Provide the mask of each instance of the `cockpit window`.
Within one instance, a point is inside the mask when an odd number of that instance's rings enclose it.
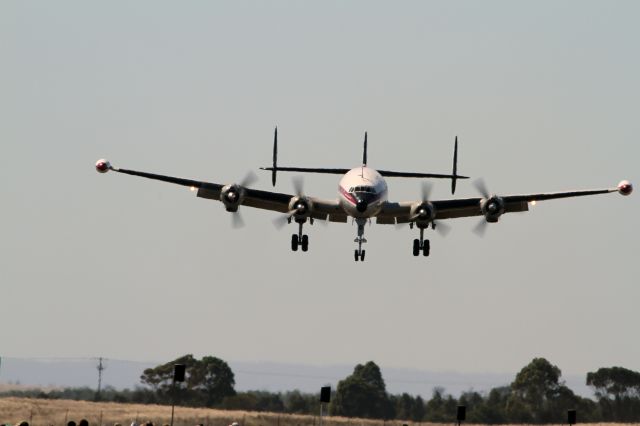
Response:
[[[354,190],[349,192],[358,192],[375,194],[376,193],[375,188],[374,188],[370,186],[357,186],[351,189]]]

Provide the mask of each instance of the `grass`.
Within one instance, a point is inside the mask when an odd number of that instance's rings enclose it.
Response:
[[[0,424],[10,423],[15,424],[23,420],[28,421],[31,426],[65,425],[68,420],[78,421],[83,418],[87,419],[91,425],[106,425],[111,426],[115,423],[129,426],[132,421],[143,422],[152,421],[156,426],[171,422],[171,406],[78,401],[20,398],[9,397],[0,399]],[[193,426],[201,423],[207,426],[227,426],[234,422],[238,422],[240,426],[319,426],[319,418],[314,416],[222,410],[199,408],[175,407],[174,426]],[[324,417],[323,426],[384,426],[385,422],[335,417]],[[392,422],[386,422],[387,426],[391,426]],[[393,423],[401,425],[402,421]]]
[[[132,421],[143,422],[151,421],[157,426],[170,422],[171,410],[168,406],[63,400],[16,398],[0,398],[0,424],[15,424],[25,419],[33,426],[65,425],[68,420],[78,421],[83,418],[87,419],[91,426],[102,425],[111,426],[118,422],[124,426],[129,426]],[[319,417],[313,416],[235,411],[228,411],[212,409],[175,407],[174,426],[193,426],[201,423],[207,426],[227,426],[234,422],[238,422],[240,426],[319,426]],[[335,417],[324,417],[323,426],[400,426],[404,423],[417,426],[408,422],[397,420],[384,422],[372,420]],[[615,423],[594,423],[593,426],[611,426]],[[430,426],[436,424],[430,423],[420,423],[419,426]],[[468,423],[464,426],[476,426]]]

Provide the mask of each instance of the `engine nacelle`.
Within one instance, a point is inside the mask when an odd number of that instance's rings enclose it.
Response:
[[[505,204],[503,199],[497,196],[493,195],[487,199],[482,199],[480,203],[480,207],[483,215],[484,215],[487,222],[493,223],[498,222],[499,217],[505,212]]]
[[[105,173],[112,169],[112,167],[109,161],[105,159],[100,159],[96,162],[95,167],[97,172],[101,173]]]
[[[633,191],[633,186],[629,181],[625,180],[624,180],[619,183],[617,187],[618,191],[621,195],[626,196],[630,195]]]
[[[291,199],[289,206],[289,211],[292,212],[295,219],[304,219],[308,218],[311,214],[313,209],[313,203],[308,197],[302,196],[296,196]]]
[[[236,212],[242,201],[244,197],[244,189],[240,186],[236,184],[227,185],[222,188],[220,195],[220,201],[224,204],[225,208],[228,212]]]
[[[436,214],[435,209],[432,203],[428,202],[423,202],[412,205],[410,212],[410,216],[411,220],[415,222],[419,225],[427,225],[434,219]]]

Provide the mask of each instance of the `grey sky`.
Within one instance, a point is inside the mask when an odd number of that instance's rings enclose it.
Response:
[[[630,1],[446,2],[298,1],[256,2],[37,2],[5,1],[0,4],[0,180],[0,269],[2,273],[1,356],[98,356],[137,360],[167,360],[184,353],[213,354],[229,360],[291,362],[307,364],[356,363],[373,359],[382,366],[468,372],[513,372],[537,356],[545,356],[567,373],[580,373],[611,364],[640,370],[640,341],[637,337],[639,288],[635,264],[639,251],[640,198],[614,195],[539,203],[529,214],[506,215],[480,239],[471,232],[478,219],[457,219],[447,239],[433,235],[430,259],[411,257],[411,242],[418,232],[386,226],[367,227],[367,259],[362,265],[353,261],[355,229],[350,223],[308,227],[310,253],[291,253],[288,240],[295,227],[275,230],[270,212],[241,209],[247,226],[234,232],[222,204],[200,199],[184,188],[127,176],[95,174],[93,162],[104,156],[120,167],[228,183],[270,161],[273,126],[280,129],[280,165],[347,167],[359,164],[364,130],[369,131],[369,164],[376,168],[449,173],[454,135],[460,137],[460,173],[485,178],[491,190],[504,194],[614,186],[623,177],[638,182],[640,72],[638,3]],[[338,176],[305,176],[305,191],[313,196],[336,197]],[[419,199],[419,180],[389,179],[391,200]],[[477,195],[468,181],[459,183],[457,197]],[[450,197],[448,183],[438,182],[433,197]],[[281,173],[277,190],[292,191],[290,176]],[[270,175],[261,173],[258,188],[270,189]]]

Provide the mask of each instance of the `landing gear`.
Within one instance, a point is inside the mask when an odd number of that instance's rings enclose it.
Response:
[[[309,238],[307,234],[303,234],[303,226],[306,220],[306,219],[302,221],[295,220],[299,225],[299,229],[298,234],[292,234],[291,239],[291,247],[292,251],[297,251],[299,246],[303,252],[307,252],[309,245]]]
[[[419,256],[421,250],[424,257],[429,256],[430,252],[430,241],[424,239],[424,227],[420,227],[420,239],[414,239],[413,244],[413,256]]]
[[[355,261],[364,261],[366,251],[362,249],[362,244],[368,241],[364,238],[364,227],[368,219],[362,218],[356,218],[356,222],[358,227],[357,236],[354,242],[358,243],[358,248],[354,251],[354,255]]]

